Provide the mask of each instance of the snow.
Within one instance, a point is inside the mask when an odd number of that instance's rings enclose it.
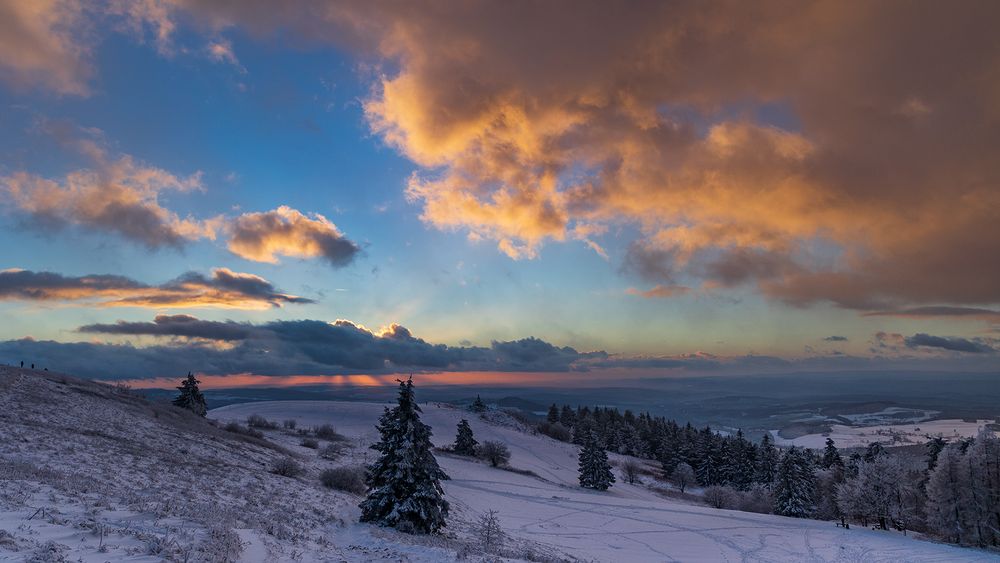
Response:
[[[483,463],[449,455],[438,455],[441,466],[452,478],[442,483],[452,507],[450,531],[466,528],[487,510],[494,509],[508,537],[534,549],[588,561],[893,561],[926,562],[999,561],[1000,557],[989,553],[918,540],[897,532],[868,530],[858,526],[846,531],[833,523],[713,509],[666,499],[642,484],[630,485],[620,478],[608,492],[580,489],[577,482],[577,447],[537,435],[528,435],[513,422],[497,425],[503,413],[491,412],[489,423],[477,415],[445,405],[423,404],[423,421],[434,428],[433,442],[440,447],[452,442],[458,420],[468,418],[478,441],[499,440],[508,444],[512,453],[510,464],[517,469],[532,471],[536,476],[495,469]],[[253,413],[275,420],[296,419],[301,427],[330,423],[362,449],[378,438],[373,425],[386,405],[350,402],[290,401],[232,405],[211,411],[209,416],[224,420],[244,420]]]
[[[941,436],[948,440],[975,436],[982,427],[993,422],[992,420],[963,421],[959,419],[944,419],[910,424],[866,426],[831,425],[831,432],[804,435],[793,439],[786,439],[779,436],[778,431],[771,431],[776,443],[782,446],[797,446],[811,448],[823,448],[827,437],[832,438],[838,448],[864,447],[873,442],[880,442],[887,446],[900,446],[926,443],[930,437]]]

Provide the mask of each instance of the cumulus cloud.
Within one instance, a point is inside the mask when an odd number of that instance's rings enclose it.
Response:
[[[907,347],[914,348],[922,347],[933,348],[957,352],[974,353],[991,353],[996,351],[993,347],[988,344],[982,339],[968,339],[956,337],[947,337],[935,336],[923,333],[919,333],[909,337],[905,337],[904,342]]]
[[[31,1],[5,0],[0,2],[0,78],[13,86],[21,88],[40,86],[62,94],[84,94],[88,91],[85,82],[91,71],[86,60],[90,48],[79,40],[79,33],[88,26],[80,2],[60,0],[43,0]]]
[[[277,255],[304,258],[322,258],[334,266],[342,266],[351,262],[360,250],[358,245],[345,237],[333,223],[318,213],[306,215],[285,205],[271,211],[244,214],[234,219],[228,227],[229,234],[228,247],[233,253],[245,259],[262,262],[278,263]]]
[[[823,302],[864,310],[886,310],[929,305],[980,306],[1000,301],[1000,162],[996,157],[1000,132],[1000,39],[994,30],[1000,4],[975,0],[958,9],[933,1],[839,2],[634,2],[625,10],[609,2],[475,3],[456,8],[448,3],[365,2],[351,3],[300,2],[279,11],[266,1],[149,0],[137,18],[167,35],[176,21],[192,20],[211,32],[237,25],[253,36],[292,31],[308,42],[333,43],[351,50],[378,71],[364,110],[372,131],[419,166],[406,189],[428,223],[491,241],[512,258],[535,258],[548,241],[574,240],[577,226],[631,225],[640,231],[640,243],[664,260],[652,285],[704,284],[706,288],[756,287],[765,295],[797,306]],[[55,55],[35,64],[59,77],[60,61],[79,59],[53,39],[55,27],[44,23],[33,27]]]
[[[138,162],[128,154],[111,159],[99,142],[85,138],[68,141],[72,146],[90,159],[94,167],[70,172],[63,178],[55,180],[20,171],[0,178],[0,194],[4,194],[8,209],[26,215],[31,226],[43,230],[50,230],[68,225],[73,225],[95,231],[113,233],[151,248],[178,247],[191,240],[202,238],[214,239],[220,219],[200,220],[180,216],[160,205],[159,198],[165,192],[189,192],[203,189],[200,171],[187,176],[179,176],[165,170]]]
[[[0,300],[30,301],[104,307],[183,308],[265,309],[290,304],[314,303],[313,300],[279,292],[265,279],[252,274],[234,272],[225,268],[216,268],[209,277],[197,272],[189,272],[161,285],[148,285],[126,277],[112,275],[64,276],[58,273],[11,269],[0,271]]]
[[[668,260],[654,284],[671,285],[687,278],[704,280],[707,287],[757,286],[766,295],[798,306],[824,301],[859,309],[882,309],[943,303],[967,305],[1000,302],[1000,235],[1000,165],[995,157],[1000,126],[1000,76],[995,71],[1000,42],[991,23],[999,16],[997,3],[974,2],[960,10],[931,2],[830,3],[638,2],[623,10],[604,2],[447,5],[380,2],[330,5],[308,2],[277,14],[258,1],[235,4],[180,0],[171,3],[215,27],[238,24],[257,34],[291,27],[309,40],[338,42],[385,69],[364,107],[373,131],[421,167],[406,188],[429,224],[496,241],[499,250],[515,258],[534,258],[546,242],[572,239],[576,225],[634,224],[642,232],[642,243]]]

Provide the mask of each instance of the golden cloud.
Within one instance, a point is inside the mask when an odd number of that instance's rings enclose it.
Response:
[[[307,215],[286,206],[281,206],[273,211],[244,214],[234,219],[228,227],[229,234],[228,247],[234,254],[246,259],[261,262],[278,263],[277,255],[305,258],[323,258],[333,265],[340,266],[349,263],[361,249],[343,235],[336,226],[322,215],[315,213]]]

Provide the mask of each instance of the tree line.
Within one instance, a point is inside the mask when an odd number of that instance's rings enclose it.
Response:
[[[773,513],[786,516],[838,521],[847,528],[853,523],[885,529],[918,530],[950,542],[981,547],[1000,547],[1000,442],[995,433],[985,428],[974,438],[948,442],[938,436],[926,442],[924,460],[915,460],[893,453],[875,442],[846,456],[829,437],[824,449],[778,448],[768,433],[757,444],[747,439],[741,431],[725,434],[645,413],[621,412],[615,408],[558,406],[553,403],[538,430],[553,437],[582,445],[592,436],[606,450],[660,462],[663,478],[674,482],[681,490],[693,484],[703,487],[706,500],[715,506]]]

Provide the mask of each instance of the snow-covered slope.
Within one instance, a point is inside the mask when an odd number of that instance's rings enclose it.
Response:
[[[913,539],[896,532],[874,531],[856,527],[846,531],[831,523],[721,510],[685,504],[662,497],[643,486],[618,483],[607,492],[588,491],[576,486],[576,447],[544,437],[526,434],[497,412],[490,415],[492,422],[450,406],[425,404],[423,420],[434,428],[434,443],[440,447],[453,441],[457,421],[467,417],[478,440],[500,440],[508,444],[512,452],[511,465],[538,475],[532,476],[492,468],[482,463],[442,454],[438,460],[452,479],[443,484],[454,511],[450,528],[459,529],[488,509],[497,510],[505,531],[514,538],[575,559],[605,561],[873,561],[943,562],[1000,560],[993,554]],[[334,424],[338,431],[355,439],[360,449],[377,439],[374,424],[385,406],[371,403],[286,401],[233,405],[213,410],[209,416],[223,420],[244,420],[253,413],[277,420],[296,419],[300,425]]]
[[[322,469],[341,464],[320,458],[314,450],[298,447],[298,439],[271,431],[288,446],[227,432],[192,414],[170,406],[153,405],[122,390],[53,373],[0,367],[0,561],[249,561],[437,561],[453,559],[456,546],[438,538],[417,538],[356,523],[359,497],[323,488],[316,477]],[[298,478],[283,477],[269,472],[274,463],[291,455],[305,468]]]

